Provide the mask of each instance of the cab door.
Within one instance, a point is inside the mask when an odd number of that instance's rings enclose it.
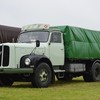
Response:
[[[61,32],[57,31],[51,33],[50,44],[50,49],[49,47],[50,51],[50,54],[49,52],[50,56],[50,59],[52,63],[52,64],[56,66],[57,65],[64,65],[64,49],[63,38],[63,34]]]

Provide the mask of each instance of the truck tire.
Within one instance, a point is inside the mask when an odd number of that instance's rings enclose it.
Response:
[[[93,64],[91,71],[92,77],[94,82],[99,81],[100,81],[100,63],[98,62],[97,62]]]
[[[87,72],[83,74],[83,78],[85,82],[92,82],[93,80],[92,76],[91,76],[90,72]]]
[[[52,72],[48,64],[46,63],[40,63],[37,67],[35,71],[32,75],[32,85],[35,87],[39,88],[44,87],[48,87],[51,82],[52,76]]]
[[[14,81],[10,78],[6,77],[8,78],[4,77],[6,78],[1,78],[0,81],[0,86],[12,86],[12,85]]]
[[[100,63],[96,62],[97,63],[94,63],[90,69],[91,70],[83,74],[83,78],[85,82],[95,82],[100,81]]]
[[[0,86],[2,86],[2,83],[0,79]]]
[[[62,77],[60,78],[57,72],[56,76],[59,81],[72,81],[72,77],[73,78],[70,74],[64,73],[64,77]]]

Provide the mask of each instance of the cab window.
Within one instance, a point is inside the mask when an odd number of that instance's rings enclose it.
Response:
[[[53,32],[51,36],[51,42],[54,43],[61,43],[61,33],[57,32]]]

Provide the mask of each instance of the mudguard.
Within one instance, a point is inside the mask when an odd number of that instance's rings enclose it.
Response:
[[[51,61],[48,59],[50,58],[48,58],[44,55],[36,55],[32,54],[30,55],[26,55],[21,58],[20,63],[20,68],[30,68],[31,64],[32,66],[33,64],[34,68],[38,66],[39,63],[44,62],[48,63],[50,66],[51,68],[52,64]],[[30,65],[25,65],[25,59],[28,58],[31,60],[31,61]]]

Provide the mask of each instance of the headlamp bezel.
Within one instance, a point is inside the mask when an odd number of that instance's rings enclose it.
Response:
[[[31,59],[30,58],[26,58],[25,61],[25,65],[29,66],[31,62]]]

